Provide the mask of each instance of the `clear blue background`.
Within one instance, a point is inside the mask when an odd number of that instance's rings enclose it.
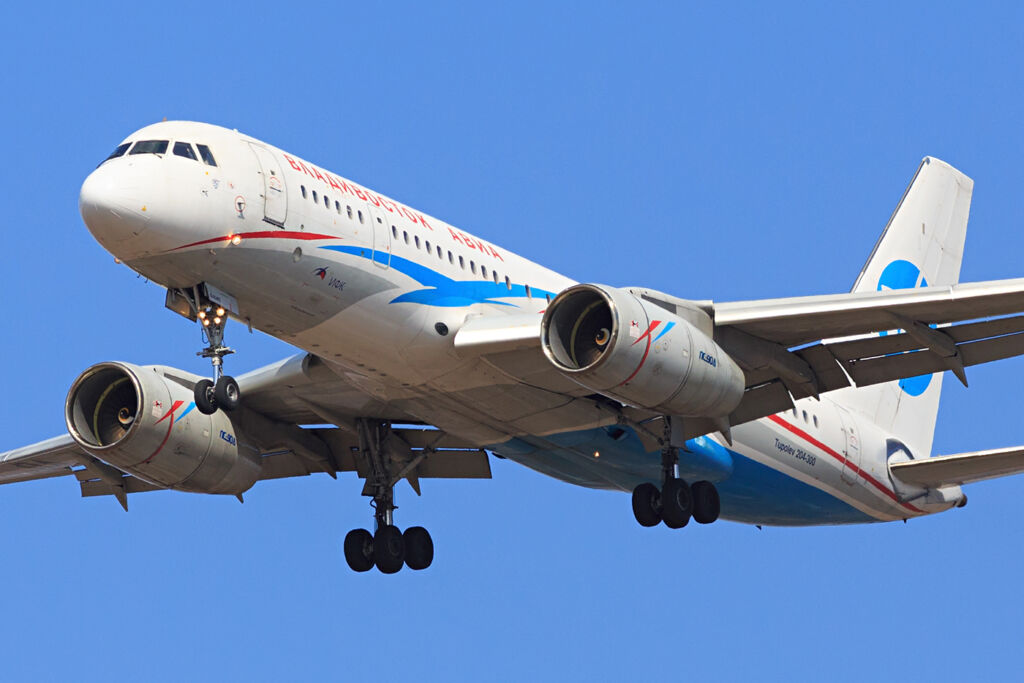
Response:
[[[162,308],[162,290],[115,263],[87,233],[76,210],[80,182],[123,136],[163,117],[202,120],[240,129],[581,280],[645,286],[692,298],[739,299],[847,291],[923,155],[938,155],[977,180],[962,279],[968,281],[1023,276],[1022,9],[981,3],[724,4],[718,7],[549,3],[343,5],[207,3],[17,4],[0,23],[3,232],[0,451],[62,433],[65,389],[82,369],[104,359],[165,363],[203,372],[197,329]],[[0,677],[14,679],[242,679],[723,680],[1010,679],[1017,675],[1020,634],[1024,478],[971,485],[966,509],[912,522],[844,528],[764,529],[725,523],[673,532],[636,526],[625,495],[574,488],[497,460],[491,482],[426,482],[420,500],[402,485],[398,521],[432,529],[438,556],[428,572],[354,575],[345,567],[340,542],[348,529],[370,523],[357,479],[320,476],[256,485],[245,501],[167,493],[135,495],[128,515],[111,499],[81,500],[73,478],[14,485],[0,489]],[[1024,362],[1013,360],[969,370],[969,391],[948,378],[935,443],[939,454],[1024,443],[1019,398]],[[234,329],[236,374],[291,353],[284,344]]]

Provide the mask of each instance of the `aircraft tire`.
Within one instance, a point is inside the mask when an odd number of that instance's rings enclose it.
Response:
[[[700,481],[692,484],[693,508],[692,518],[699,524],[710,524],[718,519],[720,512],[720,497],[715,486],[711,483],[706,481]]]
[[[405,563],[411,570],[422,570],[428,568],[432,563],[434,548],[430,534],[425,528],[418,526],[407,528],[403,534],[405,550]]]
[[[666,526],[673,529],[685,527],[690,520],[693,509],[693,497],[690,487],[682,479],[671,479],[666,482],[661,494],[662,512],[662,518]]]
[[[354,572],[366,572],[374,567],[373,536],[366,529],[354,529],[347,533],[344,542],[344,553],[347,564]]]
[[[651,527],[658,525],[661,520],[661,494],[657,487],[650,483],[644,483],[637,486],[632,492],[632,506],[634,515],[640,526]]]
[[[202,414],[211,415],[216,412],[218,406],[215,396],[214,383],[208,379],[203,379],[196,383],[194,390],[194,398],[197,408]]]
[[[240,391],[237,382],[233,377],[224,375],[218,379],[214,389],[214,395],[217,406],[228,412],[235,410],[240,405]]]
[[[392,574],[398,572],[404,564],[405,556],[405,548],[402,534],[396,526],[381,526],[373,536],[373,549],[374,561],[379,571],[385,574]]]

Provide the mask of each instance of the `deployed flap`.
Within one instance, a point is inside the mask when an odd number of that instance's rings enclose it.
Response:
[[[905,483],[924,487],[935,488],[946,485],[963,484],[1024,472],[1024,447],[1015,447],[942,456],[921,460],[914,460],[889,464],[892,476]]]
[[[42,442],[0,454],[0,484],[47,478],[71,474],[74,467],[81,465],[81,458],[85,456],[69,435],[65,434]]]

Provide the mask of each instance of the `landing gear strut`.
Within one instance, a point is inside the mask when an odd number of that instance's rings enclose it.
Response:
[[[196,354],[210,359],[213,367],[213,380],[207,379],[201,380],[195,385],[194,394],[197,409],[204,414],[213,414],[219,408],[229,411],[236,409],[240,402],[240,393],[238,385],[234,378],[223,374],[223,358],[235,351],[224,345],[224,329],[228,319],[226,310],[219,305],[209,304],[201,309],[197,315],[203,326],[203,330],[208,346]]]
[[[685,527],[691,519],[701,524],[708,524],[717,520],[720,513],[720,499],[715,485],[706,481],[698,481],[691,485],[676,476],[678,460],[678,449],[672,445],[670,422],[666,420],[662,451],[662,485],[660,489],[652,483],[646,482],[639,485],[632,492],[632,508],[637,522],[646,527],[653,527],[662,522],[669,528],[674,529]]]
[[[390,431],[390,425],[379,421],[359,420],[360,449],[368,456],[372,470],[362,493],[373,498],[371,505],[374,510],[375,530],[373,534],[364,529],[354,529],[347,534],[344,543],[344,555],[349,567],[356,572],[365,572],[376,566],[381,573],[390,574],[398,572],[404,565],[413,570],[427,569],[432,562],[434,550],[431,537],[425,528],[417,526],[408,528],[403,534],[394,524],[394,512],[397,508],[394,502],[394,485],[404,476],[403,472],[396,473],[384,446]]]

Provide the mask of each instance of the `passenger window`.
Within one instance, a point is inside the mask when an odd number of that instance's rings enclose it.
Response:
[[[460,268],[464,270],[465,268],[465,263],[464,258],[461,254],[458,258]]]
[[[487,271],[486,266],[482,265],[481,264],[481,269],[482,277],[487,280]]]
[[[510,279],[510,277],[506,275],[505,277],[505,281],[507,289],[511,291],[512,287]]]
[[[476,265],[474,260],[470,260],[470,266],[471,272],[475,275],[477,271]]]
[[[361,210],[360,209],[357,213],[360,224],[364,224],[364,219],[363,214]]]
[[[152,153],[153,154],[161,155],[166,153],[169,141],[165,140],[149,140],[137,142],[130,150],[129,155],[146,154]]]
[[[341,203],[336,200],[335,199],[335,204],[336,212],[340,215],[341,213],[341,209],[340,204]]]
[[[528,298],[532,298],[532,293],[530,285],[526,284],[528,285],[525,285],[525,290],[527,297]]]
[[[177,141],[174,145],[173,150],[174,155],[198,161],[198,159],[190,143]]]
[[[307,190],[306,188],[303,184],[301,187],[300,185],[301,193],[303,199],[307,199]]]
[[[330,201],[328,196],[324,195],[323,200],[324,198],[324,202],[325,208],[329,208],[330,206]]]
[[[450,250],[447,252],[449,263],[454,264],[453,254]]]
[[[409,236],[407,231],[403,231],[403,238],[405,243],[409,245]]]
[[[347,205],[346,207],[347,217],[350,219],[354,218],[353,217],[353,213],[350,205]]]
[[[496,271],[492,271],[492,277],[495,284],[497,284],[499,280],[499,276]],[[506,279],[507,281],[507,276]]]
[[[416,248],[419,249],[420,247],[420,239],[417,234],[415,237],[414,235],[414,240]]]
[[[436,252],[439,259],[443,259],[443,253],[442,248],[438,245],[436,248]]]
[[[428,255],[431,251],[431,246],[429,241],[425,241],[425,249],[428,253]]]
[[[393,237],[397,239],[398,235],[397,227],[395,225],[391,225],[392,229]]]
[[[207,165],[216,167],[217,164],[208,146],[201,144],[197,144],[196,146],[203,161]]]
[[[819,424],[817,415],[813,415],[812,417],[813,419],[813,423],[815,428],[818,428]]]
[[[808,421],[808,414],[806,410],[805,409],[802,413],[803,420],[806,424]]]
[[[314,203],[318,203],[319,199],[318,198],[318,194],[316,190],[312,190],[312,196]]]
[[[550,293],[546,294],[545,295],[546,300],[549,304],[551,301],[551,297]]]
[[[115,149],[104,161],[123,156],[131,145],[131,141],[127,143],[123,143],[115,148]]]

